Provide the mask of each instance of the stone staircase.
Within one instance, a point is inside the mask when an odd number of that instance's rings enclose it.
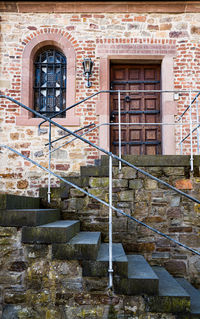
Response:
[[[79,260],[82,268],[82,277],[98,278],[100,281],[108,275],[108,244],[101,242],[101,233],[80,231],[80,220],[60,220],[60,212],[56,209],[41,209],[39,199],[28,198],[10,195],[1,195],[0,226],[7,227],[21,227],[21,239],[23,244],[28,245],[37,244],[45,246],[50,244],[52,260]],[[183,278],[175,278],[169,274],[167,270],[162,267],[157,266],[151,267],[147,262],[142,255],[136,254],[126,255],[121,243],[113,243],[113,250],[114,286],[114,295],[142,295],[145,301],[146,311],[154,313],[169,313],[176,314],[177,318],[200,318],[200,292],[191,285],[188,281]]]

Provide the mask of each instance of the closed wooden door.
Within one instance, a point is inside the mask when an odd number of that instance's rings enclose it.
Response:
[[[122,145],[122,154],[143,155],[152,155],[161,154],[161,127],[155,124],[153,125],[149,123],[160,123],[160,93],[148,92],[128,92],[126,93],[121,93],[120,101],[121,109],[121,123],[136,123],[133,125],[122,125],[121,129]],[[121,65],[117,64],[111,66],[111,90],[160,90],[160,65],[151,64],[147,65],[139,64]],[[110,121],[114,123],[118,123],[118,93],[111,93],[110,104]],[[113,125],[110,130],[110,135],[111,151],[117,155],[119,142],[118,133],[118,127]]]

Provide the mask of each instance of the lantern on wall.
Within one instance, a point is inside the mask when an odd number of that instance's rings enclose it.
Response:
[[[92,70],[94,62],[90,59],[92,58],[84,58],[84,61],[82,62],[84,71],[84,73],[83,73],[86,78],[87,81],[86,86],[86,87],[90,88],[88,87],[91,87],[92,84],[91,83],[89,80],[89,79],[92,74]]]

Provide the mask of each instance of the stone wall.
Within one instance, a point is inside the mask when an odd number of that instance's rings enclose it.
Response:
[[[198,251],[200,242],[199,235],[199,228],[200,224],[199,213],[199,205],[160,184],[156,181],[149,178],[129,167],[122,167],[120,174],[116,165],[113,169],[113,206],[122,210],[127,214],[182,243]],[[169,272],[175,276],[182,276],[187,278],[196,285],[200,285],[199,275],[200,265],[198,256],[183,248],[154,232],[120,214],[113,211],[113,241],[122,243],[126,253],[141,253],[149,261],[151,265],[158,264],[164,266]],[[108,208],[80,191],[62,184],[61,190],[57,189],[52,190],[52,203],[61,207],[63,219],[79,219],[81,222],[81,230],[88,231],[101,231],[103,241],[108,242]],[[142,169],[166,182],[180,190],[200,200],[199,193],[200,183],[198,166],[195,166],[194,173],[190,173],[189,162],[189,156],[183,157],[171,156],[149,157],[145,159],[135,156],[131,162],[143,164]],[[82,167],[80,177],[73,177],[68,180],[73,183],[82,187],[90,193],[98,197],[106,202],[109,200],[109,179],[108,174],[107,159],[103,158],[101,166],[91,167]],[[42,189],[40,194],[44,199],[46,190]],[[199,165],[197,156],[195,159],[195,165]],[[180,166],[180,160],[182,157],[182,166]]]
[[[12,2],[12,7],[5,1],[1,8],[1,50],[0,54],[1,64],[0,80],[1,92],[21,102],[25,92],[22,91],[22,58],[24,51],[31,42],[41,35],[48,37],[53,34],[64,37],[74,48],[76,57],[75,76],[75,101],[78,101],[100,90],[100,83],[104,72],[100,67],[100,53],[97,49],[104,44],[115,45],[130,45],[133,49],[135,44],[144,44],[147,48],[144,54],[149,56],[149,59],[155,59],[155,46],[160,45],[160,56],[167,45],[174,47],[172,56],[174,65],[172,72],[174,76],[172,86],[177,90],[199,89],[199,54],[200,50],[199,33],[200,27],[198,23],[200,17],[199,6],[180,4],[160,5],[160,7],[150,4],[140,6],[132,4],[117,7],[113,5],[105,7],[101,4],[84,7],[78,3],[72,7],[68,4],[62,6],[43,3],[39,5]],[[48,138],[48,133],[38,136],[37,126],[33,124],[29,126],[19,124],[19,118],[21,111],[18,106],[9,101],[1,99],[0,110],[0,135],[1,143],[7,144],[40,163],[46,167],[48,165],[47,150],[44,146]],[[33,165],[9,152],[0,153],[1,166],[0,171],[0,186],[1,190],[19,194],[38,195],[38,188],[47,184],[47,175]],[[52,168],[55,172],[64,175],[79,171],[80,165],[91,164],[99,155],[97,151],[76,141],[53,155]],[[83,105],[76,107],[75,114],[80,124],[67,123],[72,130],[91,123],[103,123],[109,116],[98,106],[102,99],[98,96]],[[85,81],[83,77],[82,62],[85,56],[91,57],[94,62],[94,69],[91,88],[85,89]],[[174,116],[179,115],[188,103],[189,99],[188,95],[183,94],[177,103],[177,111]],[[88,135],[89,140],[98,144],[105,139],[104,134],[99,136],[98,130]],[[53,130],[53,137],[60,137],[62,132],[57,128]],[[185,143],[184,148],[185,155],[189,152],[189,143]],[[178,128],[176,134],[176,140],[181,136]],[[53,186],[57,185],[58,181],[53,178]],[[128,58],[133,60],[137,53],[134,54]],[[125,48],[124,56],[130,52]],[[194,150],[196,153],[196,144],[194,140]],[[186,126],[184,132],[189,131]],[[138,54],[142,54],[140,49]]]
[[[110,298],[107,288],[107,278],[101,278],[101,280],[94,278],[82,277],[82,271],[81,264],[77,261],[51,261],[51,245],[25,245],[21,244],[21,229],[5,227],[0,227],[0,286],[0,318],[5,319],[17,318],[20,319],[48,319],[61,319],[94,318],[98,319],[119,318],[145,319],[149,318],[156,319],[175,319],[175,316],[168,314],[156,314],[150,313],[146,310],[144,298],[140,296],[129,296],[115,295]]]

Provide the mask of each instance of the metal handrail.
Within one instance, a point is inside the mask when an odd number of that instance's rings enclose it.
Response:
[[[189,104],[182,113],[177,120],[177,122],[181,121],[180,126],[181,132],[181,136],[180,141],[178,144],[181,148],[181,155],[182,153],[182,144],[189,136],[190,138],[190,161],[191,171],[193,171],[193,159],[194,161],[193,154],[193,134],[197,129],[197,143],[198,155],[199,153],[199,135],[198,137],[199,132],[198,127],[199,129],[199,125],[195,128],[193,130],[192,113],[192,107],[195,101],[196,101],[196,108],[197,118],[197,122],[199,122],[198,109],[198,98],[200,94],[200,92],[199,91],[193,99],[192,98],[191,93],[192,95],[192,91],[190,88],[189,93],[189,97],[190,101]],[[189,125],[190,132],[183,138],[183,117],[186,113],[189,109],[189,118],[190,120]]]
[[[108,268],[109,276],[109,287],[112,288],[113,281],[113,277],[112,275],[113,271],[112,266],[112,210],[116,211],[129,218],[141,225],[166,238],[172,241],[178,245],[200,256],[199,252],[175,240],[169,236],[146,224],[133,217],[128,215],[121,210],[111,205],[112,198],[112,194],[109,194],[110,203],[105,202],[99,198],[89,193],[83,189],[72,183],[66,180],[60,176],[52,172],[51,170],[44,167],[27,157],[6,145],[0,145],[3,147],[14,152],[18,155],[23,157],[28,161],[39,167],[47,172],[48,172],[49,176],[52,175],[56,177],[87,195],[95,199],[101,203],[109,207],[109,270]],[[51,129],[50,123],[60,128],[69,133],[80,140],[102,152],[109,156],[109,181],[113,180],[112,179],[112,158],[116,159],[122,163],[127,165],[133,168],[144,175],[156,181],[191,200],[199,204],[200,204],[199,200],[177,189],[171,185],[163,181],[128,162],[114,154],[105,150],[91,142],[73,132],[34,110],[31,109],[23,104],[8,96],[4,95],[0,95],[0,98],[6,98],[11,101],[49,122],[50,128]],[[111,186],[109,186],[109,190],[113,190]],[[50,139],[51,141],[51,134]]]
[[[152,231],[163,237],[164,237],[178,245],[186,249],[199,256],[200,256],[200,253],[196,250],[195,250],[184,244],[183,244],[167,235],[148,225],[143,222],[142,222],[134,217],[127,214],[122,210],[115,207],[112,204],[108,203],[92,194],[88,192],[74,183],[70,182],[59,175],[46,168],[33,160],[27,157],[21,153],[6,145],[0,145],[0,148],[5,148],[9,150],[22,157],[36,166],[49,173],[55,177],[57,178],[80,191],[86,195],[96,200],[102,204],[113,210],[134,221]],[[112,156],[110,153],[110,158],[112,158]],[[110,269],[112,273],[113,270]],[[111,169],[112,165],[110,165]]]
[[[199,91],[196,96],[195,96],[191,102],[186,108],[183,112],[179,117],[177,120],[178,121],[182,120],[181,119],[187,111],[197,99],[199,97],[200,93]],[[196,92],[191,90],[190,92],[193,93],[191,92]]]
[[[91,142],[79,135],[78,135],[72,131],[71,131],[67,128],[62,126],[56,122],[53,121],[49,118],[26,106],[23,104],[8,96],[4,95],[0,95],[0,98],[6,98],[11,101],[31,112],[37,116],[41,117],[42,118],[52,124],[56,126],[84,142],[85,143],[95,148],[101,152],[109,156],[111,156],[115,159],[122,162],[122,163],[127,165],[127,166],[131,167],[146,176],[150,178],[180,194],[199,204],[200,204],[199,200],[185,193],[169,184],[164,181],[163,181],[152,175],[130,163],[121,158],[121,159],[116,155],[111,152],[107,151]]]

